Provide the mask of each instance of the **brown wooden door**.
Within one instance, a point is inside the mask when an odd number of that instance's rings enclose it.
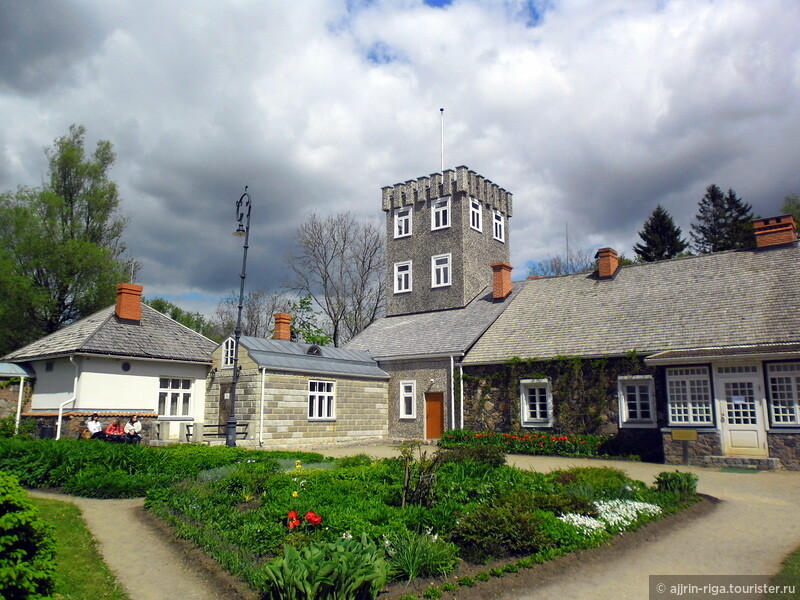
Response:
[[[442,392],[429,392],[425,394],[426,418],[426,439],[439,439],[444,431],[444,398]]]
[[[230,416],[230,394],[231,384],[228,383],[220,385],[218,421],[218,425],[225,427]],[[225,431],[223,428],[221,431]]]

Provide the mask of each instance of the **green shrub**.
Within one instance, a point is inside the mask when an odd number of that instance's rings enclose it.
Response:
[[[563,515],[569,513],[581,514],[593,517],[598,517],[598,512],[594,503],[582,497],[568,493],[552,494],[521,491],[513,493],[501,499],[501,503],[510,508],[514,506],[530,510],[536,509],[551,512],[557,515]]]
[[[502,558],[508,556],[530,554],[553,543],[541,529],[544,513],[537,511],[516,511],[510,508],[482,505],[463,515],[451,535],[451,540],[462,549],[462,557],[474,563],[484,563],[493,558]]]
[[[454,583],[450,582],[444,582],[446,583],[442,583],[440,587],[441,587],[442,591],[446,592],[457,591],[458,587],[458,585]]]
[[[697,484],[699,479],[697,475],[687,472],[676,471],[672,472],[663,472],[658,474],[655,480],[657,491],[677,494],[679,496],[684,498],[695,494],[697,489]]]
[[[436,600],[442,597],[444,592],[438,586],[432,585],[427,588],[423,594],[423,597],[431,599]]]
[[[38,513],[27,498],[17,479],[10,475],[0,472],[0,598],[17,600],[38,599],[50,596],[54,588],[55,558],[55,546],[49,528],[38,518]]]
[[[29,439],[33,437],[37,429],[37,423],[36,419],[30,418],[21,418],[18,429],[15,433],[16,417],[12,414],[0,419],[0,438],[11,438],[16,437]]]
[[[340,540],[324,543],[312,543],[299,550],[289,546],[284,546],[284,556],[276,558],[263,566],[267,582],[265,600],[373,600],[386,582],[389,570],[382,551],[364,535],[361,540]]]
[[[608,436],[586,435],[570,435],[535,432],[502,433],[496,432],[475,432],[463,430],[449,430],[442,434],[439,441],[439,446],[443,448],[453,448],[459,446],[495,446],[501,448],[503,452],[520,454],[539,455],[583,456],[598,456],[601,452],[601,448],[608,440]]]
[[[431,534],[419,534],[405,530],[387,538],[386,548],[391,569],[391,578],[396,579],[404,579],[410,581],[418,577],[438,576],[447,574],[453,571],[459,563],[458,547]]]
[[[472,587],[476,585],[475,581],[476,580],[469,576],[464,576],[466,577],[459,578],[457,582],[459,586],[464,587]]]
[[[369,466],[373,463],[373,459],[369,455],[362,453],[356,455],[338,458],[334,462],[335,466],[340,468]]]
[[[451,462],[456,462],[460,463],[468,461],[484,464],[493,467],[498,467],[506,464],[506,459],[502,448],[495,446],[479,446],[461,445],[448,448],[443,448],[437,451],[440,461],[444,463]]]
[[[480,572],[475,575],[474,579],[477,581],[484,582],[489,580],[490,576],[489,572]]]
[[[639,500],[647,491],[647,487],[643,482],[632,479],[623,471],[612,467],[577,467],[572,469],[552,471],[549,476],[553,482],[564,486],[569,494],[591,500],[614,499],[620,498],[624,499]]]

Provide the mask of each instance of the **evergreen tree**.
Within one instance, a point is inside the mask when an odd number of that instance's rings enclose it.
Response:
[[[652,262],[672,258],[682,253],[688,246],[686,240],[681,238],[681,229],[675,225],[673,219],[661,205],[657,205],[653,212],[644,224],[643,230],[638,233],[643,243],[634,245],[634,250],[639,259],[645,262]]]
[[[751,205],[745,202],[731,189],[725,195],[717,185],[713,184],[708,186],[705,195],[699,204],[699,210],[696,216],[696,223],[692,224],[692,238],[696,249],[701,253],[706,253],[730,250],[752,248],[755,244],[755,237],[752,224],[753,215]]]

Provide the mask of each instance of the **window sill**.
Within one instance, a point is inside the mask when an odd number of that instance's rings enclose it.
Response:
[[[336,422],[336,418],[335,417],[333,418],[307,418],[308,422],[314,423],[325,422]]]
[[[528,428],[545,429],[554,427],[552,422],[523,422],[522,427]]]
[[[413,291],[411,290],[403,290],[401,291],[394,291],[394,294],[397,295],[410,293]]]
[[[670,433],[674,430],[686,430],[684,429],[695,430],[699,433],[717,433],[720,431],[713,425],[706,424],[700,425],[679,424],[681,425],[670,425],[661,429],[661,433]]]
[[[783,427],[779,426],[774,426],[770,427],[767,431],[768,433],[779,434],[800,434],[800,428],[796,425],[791,426],[787,426]]]
[[[449,283],[447,284],[437,285],[433,285],[432,284],[431,289],[435,289],[451,287],[453,285]]]
[[[618,426],[622,429],[634,429],[657,428],[657,422],[625,422],[627,423],[622,423]]]
[[[399,239],[412,237],[412,234],[410,233],[406,234],[400,235],[395,235],[393,239]]]
[[[413,421],[417,420],[417,417],[415,416],[402,416],[398,418],[400,419],[398,420],[409,421]]]
[[[431,231],[437,231],[449,229],[452,227],[449,225],[447,226],[435,228],[431,228]]]

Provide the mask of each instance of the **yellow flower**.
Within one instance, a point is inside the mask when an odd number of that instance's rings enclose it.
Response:
[[[297,491],[293,491],[292,493],[292,497],[295,498],[299,497],[299,493]]]
[[[302,465],[300,460],[296,460],[295,463],[295,467],[298,469],[302,468]]]

